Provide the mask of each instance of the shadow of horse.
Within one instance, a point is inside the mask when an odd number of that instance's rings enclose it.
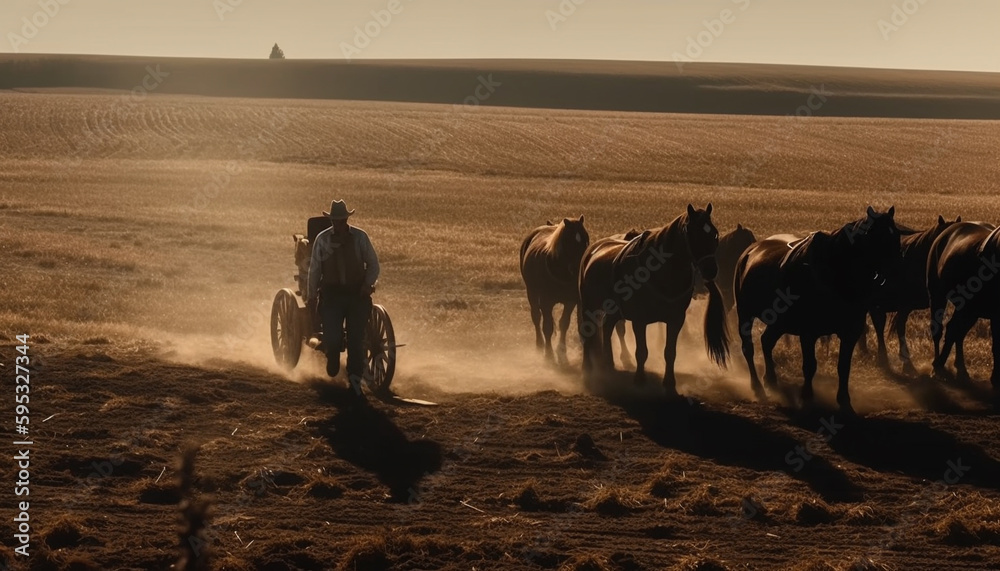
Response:
[[[438,471],[442,466],[442,452],[440,444],[432,440],[420,439],[411,441],[385,414],[370,404],[360,406],[353,404],[348,388],[318,381],[311,384],[322,401],[336,406],[340,411],[333,416],[317,423],[318,433],[326,439],[338,457],[374,474],[390,490],[390,501],[405,503],[419,501],[419,482],[425,476]]]
[[[809,410],[785,410],[793,425],[812,430],[823,424],[833,424],[838,428],[827,443],[837,453],[848,460],[880,472],[895,472],[933,481],[943,481],[949,484],[962,483],[1000,491],[1000,462],[993,458],[979,446],[962,441],[951,434],[933,427],[926,422],[916,422],[884,417],[860,417],[841,414],[836,411],[814,408]]]
[[[946,389],[950,388],[958,391],[971,401],[994,409],[996,413],[996,396],[990,388],[974,381],[959,379],[952,375],[909,374],[886,369],[881,372],[887,379],[906,390],[923,409],[932,412],[956,415],[980,415],[985,413],[979,410],[971,410],[954,398]]]
[[[765,428],[745,417],[710,408],[692,399],[674,398],[664,394],[654,395],[649,390],[626,392],[629,377],[626,372],[623,379],[608,379],[608,391],[598,393],[610,403],[622,408],[628,416],[639,422],[644,434],[660,446],[695,455],[722,464],[747,468],[762,472],[781,471],[793,478],[803,482],[828,502],[859,501],[863,496],[863,489],[849,479],[845,473],[819,455],[812,455],[809,461],[800,463],[789,459],[807,444],[786,434]]]

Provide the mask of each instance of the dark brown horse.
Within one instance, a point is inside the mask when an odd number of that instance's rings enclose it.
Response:
[[[553,313],[555,304],[563,304],[563,311],[560,323],[559,357],[566,362],[566,338],[572,313],[578,302],[578,278],[581,259],[589,244],[589,235],[584,227],[584,215],[576,219],[565,218],[558,224],[548,223],[535,229],[523,240],[520,250],[520,271],[526,287],[532,320],[535,330],[537,347],[544,350],[547,358],[553,358],[552,337],[554,328]]]
[[[887,313],[895,312],[892,323],[899,341],[899,355],[905,372],[914,372],[906,340],[906,322],[911,312],[929,308],[927,285],[927,261],[931,246],[936,238],[953,224],[961,222],[961,217],[950,223],[940,215],[936,225],[926,230],[908,232],[900,227],[901,262],[897,270],[888,276],[884,287],[878,289],[869,313],[874,326],[878,344],[877,363],[883,367],[888,367],[888,359],[884,331]]]
[[[994,389],[1000,391],[1000,373],[996,367],[1000,355],[1000,274],[1000,229],[990,230],[982,225],[962,222],[952,225],[939,236],[932,245],[928,259],[926,275],[931,314],[931,331],[935,348],[934,371],[942,374],[952,346],[956,348],[955,365],[960,378],[969,379],[964,357],[964,338],[979,318],[991,320],[992,350],[994,362],[991,380]],[[945,308],[948,301],[954,305],[954,312],[944,333],[944,347],[940,349]]]
[[[718,272],[715,282],[721,292],[725,310],[727,316],[735,304],[733,285],[737,262],[741,254],[752,244],[757,240],[752,231],[739,224],[735,229],[722,235],[719,240],[716,256]],[[627,368],[633,366],[625,341],[625,321],[619,321],[616,325],[616,331],[621,349],[620,359],[623,367]],[[700,273],[695,276],[695,296],[710,294]],[[635,229],[618,237],[630,240],[640,233]]]
[[[646,328],[649,323],[664,322],[667,327],[667,341],[664,353],[666,363],[663,384],[669,394],[676,395],[674,367],[678,336],[685,320],[685,313],[693,296],[695,271],[705,277],[710,296],[705,319],[705,340],[709,356],[722,367],[726,365],[728,350],[725,316],[720,292],[714,281],[718,271],[715,255],[718,244],[718,232],[711,220],[712,204],[704,210],[696,210],[689,204],[686,212],[662,228],[646,231],[628,241],[614,237],[602,239],[591,245],[582,261],[579,284],[580,300],[578,323],[583,346],[583,365],[585,377],[589,379],[597,366],[610,370],[615,369],[610,349],[611,334],[619,320],[631,320],[636,341],[635,355],[637,367],[634,379],[638,385],[645,381],[644,365],[647,358]]]
[[[725,307],[727,314],[735,306],[734,287],[734,281],[738,259],[748,247],[757,241],[752,231],[738,224],[737,228],[725,234],[720,237],[716,257],[718,265],[718,275],[715,280],[722,294]],[[699,275],[696,279],[696,287],[695,294],[708,294],[707,290],[704,286],[703,280]]]
[[[773,358],[774,346],[783,334],[799,335],[803,356],[803,399],[808,402],[813,398],[812,380],[816,370],[815,342],[820,336],[836,334],[840,341],[838,365],[839,386],[837,400],[842,410],[851,411],[848,383],[853,352],[863,329],[872,298],[900,258],[900,236],[893,219],[894,208],[879,214],[869,207],[866,216],[831,233],[816,232],[795,243],[780,239],[769,239],[754,243],[739,259],[735,281],[735,294],[742,348],[750,373],[752,387],[759,399],[767,398],[754,365],[753,322],[759,318],[766,326],[761,338],[765,364],[765,380],[771,388],[777,384]]]

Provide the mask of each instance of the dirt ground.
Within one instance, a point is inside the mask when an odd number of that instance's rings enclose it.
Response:
[[[926,313],[912,316],[908,336],[919,375],[879,371],[871,357],[857,355],[850,388],[858,418],[835,409],[835,347],[820,350],[816,409],[803,410],[795,395],[802,376],[796,343],[778,344],[781,390],[768,402],[756,402],[738,352],[725,372],[708,362],[699,330],[704,303],[696,299],[681,337],[678,402],[663,401],[656,376],[662,373],[662,332],[651,328],[649,382],[637,389],[628,373],[589,389],[580,382],[579,343],[570,335],[568,367],[551,367],[536,351],[517,266],[516,248],[526,231],[548,218],[585,214],[592,237],[665,224],[690,203],[713,202],[720,231],[742,222],[759,236],[837,227],[874,206],[895,205],[902,223],[925,228],[938,216],[997,221],[998,129],[990,122],[775,118],[483,109],[465,114],[429,105],[156,97],[126,107],[113,95],[0,93],[0,370],[12,373],[14,335],[31,334],[31,569],[166,569],[179,559],[184,544],[215,569],[838,569],[1000,569],[1000,428],[988,380],[992,361],[984,323],[975,330],[966,347],[972,382],[930,378]],[[389,308],[401,347],[394,390],[438,406],[373,403],[369,409],[348,406],[343,381],[324,379],[321,359],[309,353],[291,374],[275,367],[268,340],[268,313],[276,290],[293,285],[292,235],[335,197],[345,198],[379,249],[384,275],[375,299]],[[181,456],[189,446],[198,446],[191,485],[181,488]],[[4,523],[0,564],[25,565],[12,555],[12,525]],[[184,526],[199,522],[198,502],[208,502],[207,527],[193,543]],[[9,523],[16,496],[4,491],[1,520]],[[3,461],[0,479],[15,481],[13,461]]]
[[[169,351],[142,343],[123,349],[98,338],[79,344],[40,343],[33,387],[39,403],[33,425],[32,510],[39,515],[31,568],[165,569],[177,559],[182,520],[178,506],[179,452],[189,444],[199,445],[193,489],[210,503],[205,553],[214,568],[237,569],[830,569],[1000,569],[1000,452],[996,416],[980,410],[941,412],[895,410],[849,418],[824,407],[808,412],[778,403],[718,402],[710,394],[668,403],[620,378],[595,395],[543,391],[526,395],[421,393],[440,406],[391,405],[376,401],[364,409],[347,404],[343,381],[314,378],[295,383],[245,364],[222,361],[195,366],[173,363]],[[957,399],[975,394],[976,387],[958,386],[938,390]],[[692,378],[681,378],[680,390],[693,389]],[[818,387],[832,389],[829,377]],[[906,390],[922,390],[916,380]]]

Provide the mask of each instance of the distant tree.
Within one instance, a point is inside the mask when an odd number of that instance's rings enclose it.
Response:
[[[269,57],[269,59],[285,59],[285,55],[277,43],[273,47]]]

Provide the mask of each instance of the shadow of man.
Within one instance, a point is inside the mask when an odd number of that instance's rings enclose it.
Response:
[[[390,501],[405,503],[418,501],[418,485],[422,478],[439,470],[442,466],[442,453],[440,443],[425,439],[410,440],[385,414],[370,404],[358,405],[346,388],[317,382],[313,387],[319,394],[322,401],[335,405],[339,410],[337,414],[316,424],[320,435],[325,438],[339,457],[365,470],[372,472],[390,491]]]

